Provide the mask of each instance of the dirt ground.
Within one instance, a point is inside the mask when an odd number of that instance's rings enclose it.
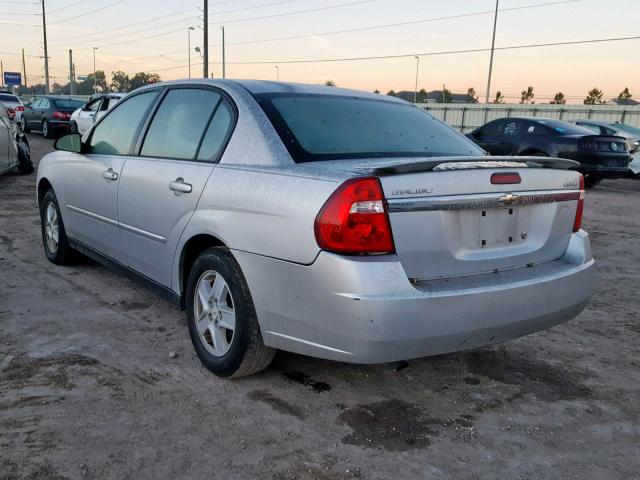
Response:
[[[64,269],[48,263],[42,251],[35,191],[35,176],[0,175],[0,479],[154,478],[285,479],[640,479],[640,261],[640,180],[608,181],[588,193],[584,224],[591,234],[597,265],[597,288],[584,314],[565,325],[499,346],[394,365],[356,366],[280,353],[265,374],[234,381],[218,379],[201,367],[190,344],[184,314],[145,289],[91,262]],[[51,149],[51,143],[36,134],[30,135],[35,160]]]

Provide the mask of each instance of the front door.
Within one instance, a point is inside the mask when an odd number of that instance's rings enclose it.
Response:
[[[118,226],[117,197],[123,169],[136,137],[138,128],[159,92],[154,90],[135,95],[121,104],[95,128],[87,142],[83,147],[83,153],[69,159],[73,164],[73,175],[63,180],[68,217],[64,220],[72,237],[111,259],[126,265],[126,260]]]
[[[123,172],[118,197],[118,209],[121,234],[128,261],[131,268],[162,285],[170,287],[173,261],[179,239],[196,208],[202,192],[226,143],[234,114],[227,101],[214,88],[173,88],[168,91],[150,124],[138,157],[129,157]]]

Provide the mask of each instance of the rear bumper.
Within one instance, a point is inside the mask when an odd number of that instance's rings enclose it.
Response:
[[[580,172],[590,174],[596,174],[604,178],[620,178],[625,176],[628,172],[628,166],[632,158],[630,155],[610,154],[587,155],[583,154],[579,159],[581,165],[576,169]]]
[[[422,357],[473,348],[516,338],[569,320],[581,312],[592,290],[594,267],[588,236],[582,231],[573,235],[566,253],[561,259],[536,266],[491,274],[425,282],[414,285],[409,282],[401,265],[395,256],[368,257],[343,257],[322,252],[311,266],[302,266],[241,252],[233,251],[249,283],[265,343],[277,348],[311,356],[356,363],[378,363]]]

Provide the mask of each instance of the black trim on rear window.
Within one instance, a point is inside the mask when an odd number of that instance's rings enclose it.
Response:
[[[485,152],[465,137],[425,111],[411,104],[367,97],[343,95],[286,93],[253,94],[296,163],[340,159],[428,157],[455,156],[484,156]]]

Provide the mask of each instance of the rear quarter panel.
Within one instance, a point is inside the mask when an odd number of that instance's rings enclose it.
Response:
[[[222,241],[228,248],[305,265],[312,264],[319,252],[314,233],[315,217],[327,199],[338,186],[337,182],[310,178],[290,173],[249,168],[218,165],[207,182],[198,206],[178,245],[174,261],[172,287],[177,293],[181,290],[180,269],[181,253],[189,239],[201,234],[212,235]]]

